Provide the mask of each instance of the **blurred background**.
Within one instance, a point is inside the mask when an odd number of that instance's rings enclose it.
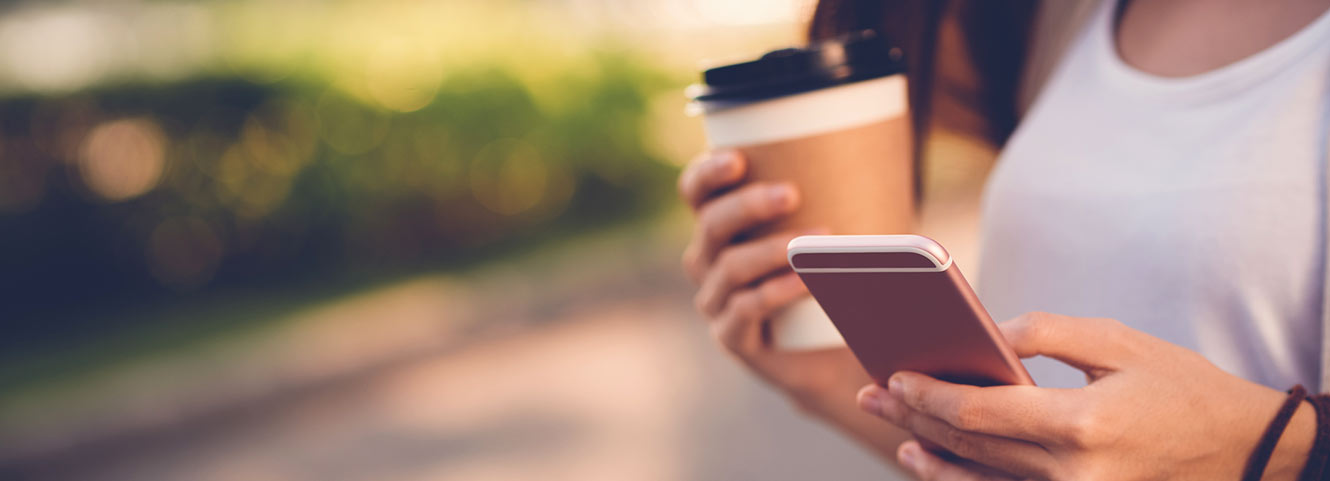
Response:
[[[378,480],[657,479],[885,479],[894,472],[854,445],[798,414],[710,344],[677,263],[691,220],[672,190],[680,166],[705,147],[698,120],[684,116],[683,90],[701,66],[799,43],[810,0],[472,0],[90,1],[0,2],[0,374],[0,479]],[[929,229],[966,260],[976,169],[992,154],[975,145],[942,140],[929,147],[952,153],[929,173]]]

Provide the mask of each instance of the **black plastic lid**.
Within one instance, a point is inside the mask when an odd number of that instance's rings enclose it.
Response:
[[[703,82],[689,88],[689,96],[696,101],[753,101],[796,94],[905,72],[905,64],[901,50],[871,30],[864,30],[826,41],[818,42],[804,48],[789,48],[772,51],[755,60],[712,68],[703,72]]]

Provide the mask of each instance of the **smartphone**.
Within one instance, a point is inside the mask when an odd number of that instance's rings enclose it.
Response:
[[[874,380],[884,385],[891,375],[902,370],[920,372],[951,382],[982,386],[1034,384],[1029,375],[945,249],[930,238],[914,235],[827,235],[795,237],[787,246],[788,262],[839,331],[850,349]]]

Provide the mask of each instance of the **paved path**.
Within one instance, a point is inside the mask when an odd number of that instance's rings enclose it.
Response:
[[[146,399],[166,396],[175,402],[121,404],[109,393],[97,420],[110,427],[81,438],[73,434],[44,440],[48,448],[0,464],[0,469],[28,479],[355,480],[711,480],[896,479],[889,469],[827,429],[800,417],[777,395],[767,390],[714,348],[687,303],[692,291],[676,272],[678,236],[643,245],[631,234],[626,248],[617,237],[550,259],[517,263],[477,277],[461,286],[453,279],[419,279],[312,310],[295,322],[200,365],[209,370],[133,392]],[[274,364],[266,377],[260,362],[237,359],[240,352]]]

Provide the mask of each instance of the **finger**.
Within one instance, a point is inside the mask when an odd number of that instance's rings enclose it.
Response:
[[[1009,438],[961,430],[941,420],[914,410],[892,397],[880,398],[860,396],[860,405],[864,410],[876,415],[922,438],[937,444],[960,457],[978,462],[1011,473],[1039,477],[1052,471],[1056,461],[1049,452],[1037,444]]]
[[[1087,373],[1094,380],[1109,372],[1116,371],[1131,359],[1130,338],[1133,331],[1117,321],[1110,319],[1072,317],[1039,312],[1032,312],[999,324],[999,328],[1017,355],[1026,358],[1040,355],[1059,360]]]
[[[1010,481],[1018,479],[996,473],[978,466],[967,466],[946,460],[923,449],[917,441],[908,441],[900,445],[897,451],[897,458],[900,463],[916,475],[921,481]]]
[[[691,243],[693,268],[699,271],[705,271],[709,269],[720,249],[733,241],[736,236],[759,225],[775,220],[793,211],[799,202],[797,190],[790,183],[749,183],[734,191],[708,201],[699,211],[693,239]]]
[[[806,295],[807,291],[798,277],[792,271],[764,281],[755,287],[742,290],[735,294],[718,320],[711,325],[713,333],[720,342],[730,350],[743,354],[755,353],[766,347],[763,331],[764,321],[769,318],[777,311]]]
[[[1060,441],[1064,431],[1054,420],[1071,418],[1073,413],[1067,412],[1069,392],[1063,390],[1040,388],[1032,386],[1004,386],[980,387],[950,383],[914,372],[898,372],[889,379],[887,390],[874,384],[861,390],[861,395],[879,398],[892,397],[914,410],[941,420],[960,430],[1030,441],[1043,444]]]
[[[702,153],[684,169],[679,178],[678,188],[680,195],[689,206],[695,209],[701,205],[705,200],[724,188],[732,186],[742,180],[747,166],[744,158],[739,152],[731,150]]]
[[[721,251],[716,261],[705,277],[695,299],[698,310],[708,316],[714,316],[720,313],[732,292],[776,271],[789,270],[786,258],[786,247],[791,239],[800,235],[810,235],[825,232],[823,229],[799,233],[771,235],[757,240],[731,246]]]

